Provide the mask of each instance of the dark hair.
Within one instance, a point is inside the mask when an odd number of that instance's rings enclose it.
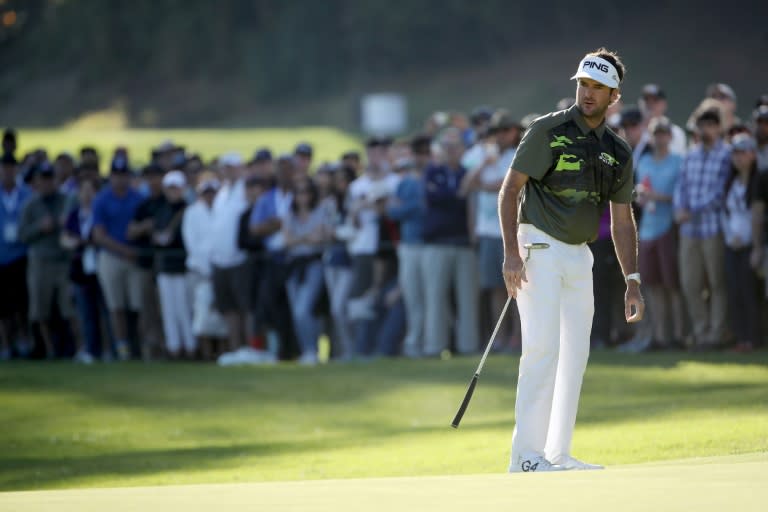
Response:
[[[618,74],[619,82],[623,82],[626,70],[625,66],[622,61],[618,53],[609,50],[604,47],[602,47],[586,55],[593,56],[601,58],[611,63],[616,69]]]
[[[707,121],[715,122],[717,125],[721,124],[721,119],[720,112],[716,109],[708,109],[701,112],[696,118],[696,124],[699,124],[700,122]]]
[[[423,155],[431,153],[431,148],[432,138],[428,135],[424,134],[420,134],[412,137],[410,144],[412,153],[419,155]]]
[[[313,210],[317,207],[319,200],[319,193],[316,184],[312,180],[308,179],[307,180],[303,180],[293,189],[293,198],[291,202],[291,210],[293,214],[298,213],[298,209],[297,200],[298,192],[301,187],[306,187],[310,194],[309,210]]]

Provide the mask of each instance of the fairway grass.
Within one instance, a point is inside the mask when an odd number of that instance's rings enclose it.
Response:
[[[5,493],[0,495],[0,509],[18,512],[33,512],[54,510],[58,512],[119,511],[163,512],[171,510],[182,510],[186,512],[206,511],[252,510],[293,512],[430,511],[451,512],[512,510],[614,512],[682,511],[715,512],[734,510],[741,512],[763,512],[768,498],[765,476],[768,472],[768,453],[746,456],[688,460],[670,464],[646,464],[596,471],[532,474],[417,477],[206,485]]]
[[[0,491],[103,487],[143,486],[384,477],[502,474],[506,471],[512,427],[517,357],[493,356],[488,362],[460,430],[448,427],[477,363],[477,357],[419,361],[391,360],[308,368],[290,364],[245,368],[221,368],[206,364],[126,363],[84,367],[65,362],[0,364]],[[574,455],[615,469],[622,465],[704,457],[768,452],[768,351],[751,354],[654,354],[633,356],[604,352],[593,354],[585,379],[573,448]]]

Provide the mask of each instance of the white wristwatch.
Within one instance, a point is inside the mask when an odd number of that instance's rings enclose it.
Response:
[[[630,280],[636,281],[639,286],[641,283],[641,277],[640,273],[631,273],[627,275],[626,274],[625,281],[627,282]]]

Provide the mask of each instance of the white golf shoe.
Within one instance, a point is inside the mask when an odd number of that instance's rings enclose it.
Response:
[[[604,469],[604,466],[596,464],[592,464],[581,461],[571,456],[567,456],[567,457],[560,461],[558,461],[558,465],[565,470],[600,470]]]
[[[509,473],[530,472],[543,472],[562,471],[566,468],[551,463],[545,458],[541,456],[537,456],[529,459],[525,459],[521,457],[517,457],[516,463],[511,464],[509,468]]]

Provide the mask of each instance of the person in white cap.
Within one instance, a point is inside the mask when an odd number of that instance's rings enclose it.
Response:
[[[568,109],[548,114],[535,120],[525,133],[503,183],[499,200],[499,209],[504,245],[503,275],[509,296],[517,298],[522,330],[522,355],[520,360],[510,472],[553,471],[567,469],[599,469],[603,467],[576,460],[570,452],[582,380],[588,358],[594,306],[592,269],[593,257],[587,243],[597,237],[601,213],[610,206],[613,242],[626,282],[625,315],[628,322],[640,321],[644,308],[637,268],[637,231],[630,204],[633,196],[632,152],[627,143],[605,126],[605,115],[609,105],[618,100],[625,69],[618,55],[602,48],[583,57],[573,78],[577,80],[576,103]],[[526,244],[543,244],[547,248],[527,254]]]

